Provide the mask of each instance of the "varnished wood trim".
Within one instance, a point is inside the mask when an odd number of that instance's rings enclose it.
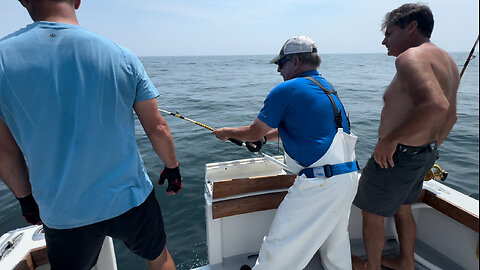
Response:
[[[296,175],[278,175],[276,176],[253,177],[249,178],[233,179],[218,181],[214,182],[213,187],[213,198],[215,199],[254,192],[279,189],[285,189],[290,187],[295,182]]]
[[[38,267],[49,263],[47,250],[45,246],[31,250],[15,267],[14,270],[33,270]]]
[[[427,190],[422,190],[423,195],[421,200],[428,205],[442,213],[455,220],[478,233],[479,231],[479,217],[476,215],[464,209],[454,205],[433,193]]]
[[[42,265],[49,264],[47,249],[46,247],[42,247],[40,248],[39,248],[31,250],[30,254],[31,254],[35,267],[41,266]]]
[[[215,199],[249,193],[262,191],[288,188],[295,182],[296,175],[278,175],[276,176],[256,177],[224,180],[215,182],[213,189],[213,198]],[[241,198],[217,202],[213,202],[213,218],[220,218],[240,214],[277,208],[285,196],[287,192],[272,193]],[[427,190],[422,190],[417,202],[423,202],[442,213],[475,231],[479,233],[479,220],[478,216],[450,203]]]
[[[241,214],[278,208],[278,207],[288,192],[285,191],[284,192],[280,192],[258,195],[247,197],[217,202],[213,202],[212,207],[212,211],[213,219],[226,217]]]
[[[14,270],[35,270],[35,268],[33,265],[32,259],[29,253],[15,266]]]

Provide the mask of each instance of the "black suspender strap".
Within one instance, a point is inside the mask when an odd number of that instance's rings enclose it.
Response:
[[[342,121],[342,117],[341,112],[338,108],[332,96],[331,97],[332,94],[336,96],[342,106],[344,106],[343,105],[338,97],[337,93],[333,88],[328,82],[326,82],[332,89],[333,90],[328,89],[321,83],[316,79],[312,77],[308,76],[304,78],[306,78],[313,82],[323,90],[331,102],[332,103],[337,129],[339,128],[343,128]],[[350,125],[349,121],[348,121],[349,125],[350,127]],[[348,120],[348,116],[347,119]]]

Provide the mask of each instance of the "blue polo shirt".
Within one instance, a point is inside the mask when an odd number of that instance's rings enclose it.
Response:
[[[332,103],[327,96],[324,91],[311,81],[303,77],[310,76],[315,78],[319,81],[328,89],[332,90],[332,85],[327,84],[325,79],[315,69],[301,74],[297,77],[279,84],[269,93],[264,102],[264,106],[256,117],[272,128],[278,128],[279,134],[284,145],[285,150],[291,157],[304,166],[308,166],[320,159],[327,151],[330,146],[337,131]],[[347,119],[344,108],[336,97],[332,95],[338,108],[341,111],[343,122],[342,122],[345,133],[350,133]]]
[[[152,188],[136,144],[133,103],[157,97],[158,93],[139,60],[133,53],[105,38],[76,25],[47,22],[36,22],[0,40],[0,118],[7,124],[24,155],[29,171],[33,194],[39,206],[42,221],[49,227],[59,229],[79,227],[115,217],[144,202]]]

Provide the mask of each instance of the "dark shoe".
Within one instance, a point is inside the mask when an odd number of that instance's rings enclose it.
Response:
[[[240,270],[251,270],[251,267],[247,265],[242,265],[244,266],[241,266]]]

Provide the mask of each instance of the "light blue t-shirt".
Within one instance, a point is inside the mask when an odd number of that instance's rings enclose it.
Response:
[[[76,25],[47,22],[36,22],[0,40],[0,118],[7,124],[24,155],[28,166],[33,194],[39,206],[42,220],[48,227],[59,229],[79,227],[115,217],[144,202],[153,187],[148,177],[136,144],[133,110],[133,104],[139,101],[156,98],[158,92],[148,77],[139,59],[130,51],[101,36]]]
[[[279,84],[268,94],[264,102],[264,106],[256,117],[272,128],[278,128],[279,134],[282,140],[286,152],[294,159],[302,165],[306,167],[320,159],[327,151],[330,146],[337,131],[332,104],[325,92],[319,88],[316,84],[304,77],[310,76],[318,80],[324,86],[328,89],[333,90],[323,77],[317,71],[313,70],[301,74],[297,77]],[[333,94],[332,96],[335,102],[342,115],[342,125],[346,133],[350,133],[348,122],[344,108],[338,99]]]

